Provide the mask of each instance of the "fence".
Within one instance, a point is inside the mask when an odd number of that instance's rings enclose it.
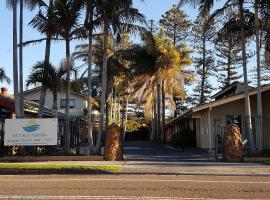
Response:
[[[263,116],[259,116],[255,115],[251,116],[241,116],[229,115],[224,117],[215,118],[213,122],[214,137],[215,145],[215,155],[216,159],[221,159],[223,155],[223,141],[225,129],[226,125],[231,124],[235,124],[239,126],[243,141],[245,140],[248,142],[244,146],[244,152],[249,153],[251,149],[255,149],[255,151],[260,152],[265,148],[268,149],[270,146],[270,116],[267,115]],[[254,141],[253,148],[250,143],[251,139]]]
[[[84,117],[78,116],[73,116],[66,118],[58,118],[57,142],[57,145],[49,146],[4,146],[4,140],[5,132],[4,134],[5,126],[5,119],[0,119],[0,156],[25,156],[32,155],[30,156],[37,155],[66,155],[65,148],[65,141],[68,141],[70,148],[69,154],[76,155],[81,154],[85,154],[88,149],[89,144],[88,143],[88,124]],[[97,130],[96,132],[94,128],[93,135],[93,139],[95,143],[96,140]],[[68,131],[70,136],[70,140],[67,140],[67,135]],[[16,117],[19,118],[34,118],[32,117]]]

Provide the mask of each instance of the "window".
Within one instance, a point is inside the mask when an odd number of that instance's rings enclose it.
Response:
[[[235,124],[239,126],[241,129],[241,116],[239,115],[227,115],[226,118],[226,122],[227,126],[229,124]]]
[[[61,109],[66,108],[66,99],[61,99],[60,102],[60,107]],[[70,99],[70,108],[75,108],[75,99]]]

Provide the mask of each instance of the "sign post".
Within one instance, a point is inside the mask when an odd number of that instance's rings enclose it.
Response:
[[[57,145],[57,137],[58,119],[56,118],[51,118],[47,119],[6,119],[5,122],[4,146],[34,146],[53,145]]]

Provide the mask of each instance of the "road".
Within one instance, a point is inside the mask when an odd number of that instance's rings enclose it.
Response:
[[[57,200],[61,199],[120,199],[124,200],[137,199],[199,199],[203,200],[208,199],[270,199],[270,167],[257,164],[233,163],[218,163],[211,160],[206,153],[196,150],[180,151],[169,149],[161,145],[155,145],[144,142],[126,143],[125,152],[126,161],[119,164],[124,166],[121,171],[117,173],[108,175],[8,175],[0,176],[0,199],[53,199]]]
[[[26,175],[20,176],[0,176],[0,199],[95,199],[123,199],[136,199],[135,197],[143,199],[154,199],[154,197],[160,197],[157,199],[168,199],[174,197],[186,199],[190,198],[197,199],[217,198],[220,199],[270,199],[270,177],[255,177],[205,176],[189,176],[157,175],[68,175],[31,176]]]

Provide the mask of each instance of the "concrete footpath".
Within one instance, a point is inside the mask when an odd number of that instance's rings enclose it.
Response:
[[[102,161],[61,161],[37,162],[44,165],[49,163],[54,164],[69,164],[80,165],[109,166],[117,166],[122,169],[114,174],[128,174],[132,175],[141,174],[171,175],[198,175],[229,176],[270,176],[270,166],[254,163],[234,163],[212,162],[185,162],[172,162],[168,163],[164,162],[156,162],[134,161],[125,161],[112,162]]]
[[[119,174],[146,174],[169,175],[202,175],[225,176],[270,176],[270,166],[256,163],[231,163],[217,162],[210,159],[207,153],[199,150],[190,150],[182,151],[171,149],[163,145],[157,145],[147,142],[143,142],[130,142],[125,145],[124,150],[124,154],[125,160],[116,162],[98,161],[60,161],[38,162],[39,164],[43,163],[60,164],[91,165],[98,166],[103,166],[108,165],[121,167],[121,170],[114,173]]]

